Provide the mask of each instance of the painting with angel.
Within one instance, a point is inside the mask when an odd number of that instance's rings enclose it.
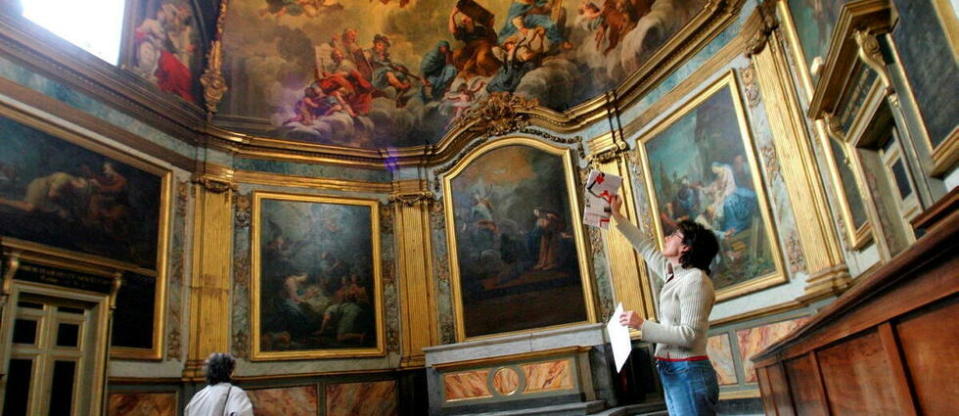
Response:
[[[275,358],[303,357],[302,353],[324,354],[323,350],[347,350],[374,351],[382,345],[379,299],[380,275],[376,261],[379,257],[376,219],[377,201],[257,192],[254,196],[254,284],[253,298],[254,310],[255,354]]]

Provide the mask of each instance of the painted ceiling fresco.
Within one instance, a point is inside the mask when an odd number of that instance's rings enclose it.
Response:
[[[704,8],[704,0],[234,0],[230,3],[224,31],[224,75],[230,88],[220,107],[217,124],[235,131],[322,144],[367,148],[415,146],[439,141],[460,116],[480,98],[492,92],[510,92],[538,100],[539,104],[559,112],[584,102],[619,84]]]

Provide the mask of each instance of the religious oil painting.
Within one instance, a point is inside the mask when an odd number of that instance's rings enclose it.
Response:
[[[165,177],[159,170],[110,151],[98,152],[69,141],[74,135],[58,130],[54,135],[0,114],[0,204],[0,235],[108,258],[151,270],[157,269],[160,220]]]
[[[717,299],[722,300],[786,281],[779,252],[778,241],[770,219],[769,207],[753,150],[753,146],[737,88],[734,73],[730,72],[654,126],[641,140],[646,164],[646,179],[656,217],[655,226],[659,237],[672,233],[680,221],[689,220],[703,224],[714,232],[720,243],[720,251],[711,265],[711,278],[717,291]]]
[[[337,356],[370,356],[383,354],[381,282],[378,207],[378,201],[372,200],[254,192],[252,250],[253,288],[251,292],[253,309],[254,359],[295,359]]]
[[[788,5],[799,40],[805,66],[810,73],[814,83],[818,78],[819,69],[824,65],[829,49],[833,30],[838,20],[840,9],[848,0],[789,0]]]
[[[358,147],[398,147],[437,143],[475,101],[493,92],[508,92],[538,100],[539,104],[560,112],[593,99],[616,86],[629,75],[665,56],[657,53],[670,41],[678,42],[696,33],[688,23],[708,12],[705,0],[384,0],[374,1],[308,0],[234,0],[229,3],[224,34],[224,75],[229,88],[215,121],[217,125],[254,134],[325,144]]]
[[[167,233],[170,171],[102,145],[90,138],[5,108],[0,109],[0,182],[0,237],[19,239],[112,261],[125,271],[125,283],[117,296],[117,305],[127,305],[124,315],[113,320],[112,357],[156,360],[161,354],[164,268]]]
[[[589,279],[586,271],[580,219],[568,151],[527,139],[508,139],[480,148],[448,173],[445,180],[449,241],[460,339],[520,331],[592,320]]]
[[[895,5],[901,19],[892,32],[893,41],[927,134],[927,141],[935,163],[934,172],[947,173],[959,156],[959,106],[955,105],[954,94],[943,94],[944,86],[959,85],[959,58],[950,43],[957,40],[949,38],[958,28],[946,25],[948,14],[953,14],[951,21],[955,21],[954,9],[942,1],[936,1],[935,6],[931,0],[908,1],[896,0]],[[945,87],[951,91],[955,88]]]
[[[190,0],[142,0],[128,3],[127,18],[128,25],[121,54],[124,67],[151,83],[162,91],[175,95],[195,105],[201,95],[197,81],[202,65],[202,47],[199,26]]]

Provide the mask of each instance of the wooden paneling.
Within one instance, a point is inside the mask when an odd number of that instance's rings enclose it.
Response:
[[[851,338],[839,344],[824,349],[817,354],[819,360],[830,407],[838,415],[856,414],[867,415],[900,415],[900,404],[895,393],[893,374],[879,335],[877,331],[870,331],[862,335]]]
[[[959,349],[959,331],[957,327],[959,320],[959,298],[954,298],[907,317],[896,325],[896,330],[905,363],[913,385],[916,398],[923,415],[955,415],[959,410],[959,359],[956,354]]]
[[[825,416],[829,414],[826,405],[821,383],[820,375],[812,354],[808,354],[784,363],[789,384],[792,388],[792,396],[796,414],[803,416]]]
[[[776,407],[773,393],[772,393],[770,381],[765,367],[756,368],[756,375],[759,382],[763,405],[765,415],[777,415]]]
[[[785,372],[781,363],[778,363],[766,368],[773,396],[775,401],[776,411],[779,416],[795,416],[794,410],[788,383]]]

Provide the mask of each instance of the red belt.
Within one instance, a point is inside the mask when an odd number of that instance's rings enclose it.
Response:
[[[670,358],[654,357],[659,361],[673,362],[694,361],[700,361],[709,360],[708,356],[693,356],[695,357],[679,358]]]

